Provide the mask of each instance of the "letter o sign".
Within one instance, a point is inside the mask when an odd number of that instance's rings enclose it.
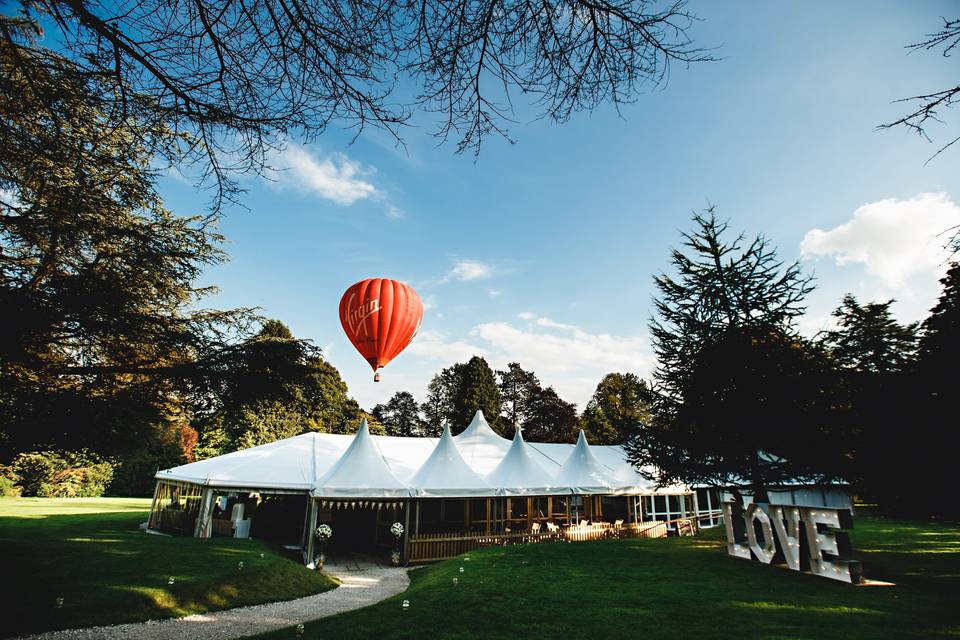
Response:
[[[755,503],[751,503],[748,507],[745,518],[746,522],[747,535],[750,548],[759,561],[767,564],[771,563],[776,553],[776,547],[770,518],[766,512]],[[765,546],[760,546],[757,539],[755,522],[759,522],[761,527]]]

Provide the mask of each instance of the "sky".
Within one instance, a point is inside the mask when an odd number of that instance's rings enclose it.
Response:
[[[698,45],[715,48],[716,62],[673,68],[666,86],[649,89],[618,113],[609,105],[560,125],[535,119],[510,126],[516,144],[490,138],[476,160],[429,136],[437,121],[423,115],[405,133],[406,149],[396,148],[385,134],[370,131],[351,144],[353,132],[332,130],[310,146],[293,140],[273,164],[286,170],[269,179],[245,179],[244,208],[229,208],[220,224],[231,261],[206,271],[203,281],[221,287],[207,306],[259,306],[261,314],[284,321],[298,337],[311,339],[340,371],[354,397],[367,409],[404,389],[422,400],[429,380],[440,369],[478,354],[498,369],[515,360],[582,410],[603,374],[618,371],[649,377],[655,365],[648,332],[654,276],[669,269],[669,251],[691,227],[691,214],[712,204],[734,230],[767,236],[784,260],[798,260],[817,283],[799,327],[809,335],[829,325],[830,314],[847,292],[866,302],[896,299],[893,309],[902,322],[920,321],[935,302],[946,263],[944,230],[960,223],[960,148],[926,162],[939,146],[902,130],[876,131],[875,127],[904,113],[894,99],[956,85],[959,58],[903,48],[940,26],[940,17],[956,14],[955,2],[689,2],[701,19],[689,32]],[[385,370],[380,384],[344,335],[337,314],[340,297],[351,284],[367,277],[389,277],[411,283],[426,304],[421,333]],[[172,174],[159,185],[169,208],[184,215],[204,212],[210,196]],[[932,131],[942,143],[960,128],[960,114]]]

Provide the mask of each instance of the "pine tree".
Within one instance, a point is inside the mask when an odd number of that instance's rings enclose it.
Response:
[[[917,323],[901,325],[893,318],[890,308],[893,302],[859,304],[853,295],[849,294],[844,297],[841,306],[832,313],[837,320],[837,328],[823,332],[819,340],[841,366],[865,373],[876,373],[883,374],[905,371],[915,359],[918,335]]]
[[[694,216],[695,232],[683,234],[683,247],[671,253],[675,275],[656,276],[655,317],[649,322],[658,363],[654,376],[657,387],[654,416],[634,430],[627,444],[628,455],[638,467],[652,465],[659,469],[657,480],[666,483],[677,481],[741,487],[763,502],[767,486],[781,480],[813,475],[812,443],[823,444],[824,415],[816,415],[825,405],[818,394],[826,372],[824,357],[795,333],[794,320],[804,312],[803,300],[812,287],[796,262],[785,266],[763,235],[747,241],[743,234],[730,239],[727,224],[717,221],[713,208]]]
[[[500,419],[501,409],[501,396],[493,370],[489,366],[484,358],[474,355],[468,362],[463,365],[459,372],[457,388],[453,396],[454,416],[453,423],[459,431],[466,427],[472,419],[477,410],[481,410],[492,428],[496,431],[502,432]]]

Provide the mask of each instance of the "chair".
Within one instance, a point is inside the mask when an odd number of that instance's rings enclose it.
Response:
[[[586,520],[580,520],[579,526],[582,527],[586,528],[590,523]]]
[[[539,534],[541,526],[540,523],[533,523],[531,526],[531,533],[535,534]]]
[[[547,522],[546,525],[548,532],[553,533],[555,533],[559,531],[559,527],[555,524],[551,522]]]
[[[617,519],[614,524],[614,528],[619,529],[623,527],[624,521],[623,519]]]

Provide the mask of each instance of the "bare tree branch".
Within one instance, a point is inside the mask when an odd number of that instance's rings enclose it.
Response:
[[[536,109],[536,116],[559,122],[608,102],[618,106],[635,100],[641,90],[665,83],[672,63],[688,64],[712,59],[708,51],[694,46],[687,32],[697,18],[685,8],[685,0],[279,0],[20,0],[23,17],[55,26],[61,53],[87,72],[112,77],[117,93],[105,96],[117,121],[150,115],[180,136],[181,146],[161,154],[172,162],[192,161],[214,191],[213,213],[240,193],[237,174],[264,172],[275,149],[292,134],[311,141],[332,125],[354,128],[358,135],[369,126],[385,130],[401,144],[403,128],[418,109],[438,118],[434,133],[441,142],[454,138],[457,152],[477,153],[490,134],[509,139],[508,125],[528,106]],[[36,46],[29,38],[6,31],[3,36],[23,47]],[[130,95],[152,96],[152,104],[133,103]],[[514,105],[517,92],[530,102]]]

